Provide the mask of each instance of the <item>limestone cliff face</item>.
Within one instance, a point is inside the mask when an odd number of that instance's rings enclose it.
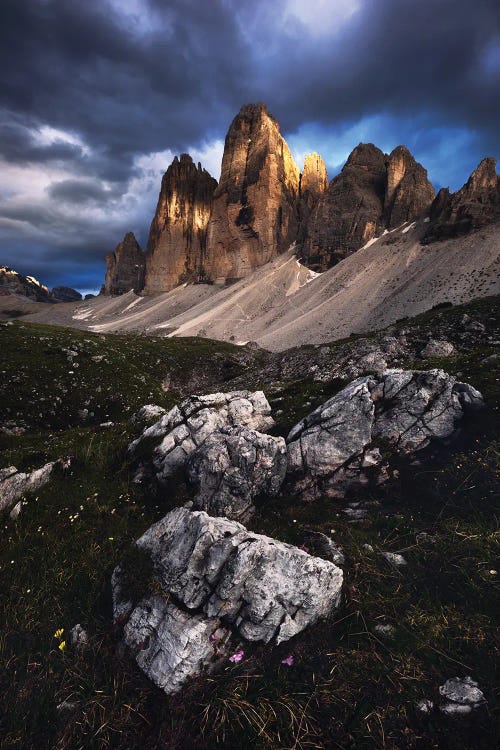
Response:
[[[231,124],[225,143],[220,183],[214,194],[212,213],[208,228],[206,271],[207,278],[215,280],[245,277],[256,268],[270,260],[296,240],[298,223],[297,200],[299,189],[299,172],[288,147],[281,135],[277,121],[270,115],[263,104],[244,106]]]
[[[434,189],[428,180],[426,171],[404,146],[399,146],[388,156],[372,144],[359,144],[350,155],[340,174],[333,179],[324,195],[319,198],[309,217],[300,250],[306,264],[316,270],[323,271],[357,250],[384,229],[390,229],[417,218],[429,208],[434,197]]]
[[[340,174],[332,180],[326,193],[320,198],[309,219],[304,242],[302,246],[302,254],[307,265],[322,272],[362,246],[375,235],[381,224],[386,184],[386,160],[383,152],[372,144],[359,144],[350,155]]]
[[[328,175],[325,163],[321,156],[314,152],[306,155],[304,163],[304,168],[300,178],[300,195],[302,199],[307,199],[308,195],[316,199],[326,191],[328,187]]]
[[[325,193],[328,188],[328,176],[325,162],[319,154],[314,152],[305,156],[304,169],[300,176],[298,208],[298,218],[299,224],[297,238],[297,246],[301,246],[305,238],[310,215],[317,204],[321,196]]]
[[[496,172],[496,160],[492,158],[485,158],[471,175],[466,184],[453,195],[447,188],[440,190],[431,208],[430,215],[431,221],[423,241],[427,243],[438,240],[460,236],[494,221],[500,220],[500,177]]]
[[[397,227],[408,221],[413,221],[429,208],[435,196],[434,188],[427,178],[427,171],[414,158],[406,147],[399,146],[391,152],[387,162],[387,180],[384,204],[385,226],[389,229]]]
[[[189,155],[183,153],[179,160],[176,156],[163,178],[155,215],[151,225],[146,254],[146,263],[145,294],[167,291],[186,281],[202,281],[206,279],[205,267],[207,246],[207,229],[211,211],[213,194],[218,182],[199,164],[196,166]]]
[[[114,252],[110,253],[106,256],[106,276],[103,290],[105,294],[114,295],[120,295],[132,290],[138,292],[142,290],[144,283],[145,257],[133,233],[129,232],[125,236],[122,242],[118,244]]]

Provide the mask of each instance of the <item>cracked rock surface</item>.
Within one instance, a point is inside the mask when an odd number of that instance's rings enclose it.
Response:
[[[188,467],[188,474],[191,481],[199,487],[194,502],[194,507],[199,510],[204,510],[211,515],[220,516],[245,522],[252,516],[255,509],[252,501],[259,495],[275,496],[279,491],[284,480],[287,467],[286,446],[283,438],[269,436],[244,426],[223,428],[211,434],[191,457]]]
[[[332,496],[343,497],[349,488],[384,481],[388,476],[376,443],[383,443],[395,452],[409,454],[427,447],[432,439],[443,439],[452,435],[467,407],[483,405],[482,396],[475,388],[438,369],[425,371],[405,370],[387,370],[383,374],[359,378],[315,410],[295,426],[288,435],[288,470],[295,475],[297,490],[313,486]]]
[[[13,465],[0,470],[0,513],[10,511],[26,493],[35,491],[48,482],[56,462],[50,462],[40,468],[28,473],[20,472]]]
[[[134,451],[145,441],[153,440],[153,471],[160,482],[166,480],[186,465],[188,459],[195,450],[215,431],[228,426],[244,425],[256,430],[266,430],[275,423],[271,416],[271,408],[263,392],[235,391],[226,393],[217,393],[201,396],[191,396],[165,414],[159,421],[144,430],[141,436],[129,445],[129,451]]]
[[[204,512],[177,508],[151,527],[136,543],[151,559],[161,594],[147,594],[138,602],[128,601],[121,570],[114,576],[114,619],[125,620],[124,641],[133,651],[139,665],[152,680],[167,692],[175,692],[189,676],[194,676],[213,665],[222,652],[239,645],[241,639],[277,644],[290,638],[331,613],[339,605],[343,574],[333,563],[309,555],[301,549],[249,531],[239,523],[223,518],[212,518]]]
[[[443,685],[439,687],[439,693],[446,701],[439,707],[442,712],[449,715],[466,714],[478,708],[486,702],[485,696],[479,688],[478,683],[469,676],[464,678],[454,677],[447,680]]]

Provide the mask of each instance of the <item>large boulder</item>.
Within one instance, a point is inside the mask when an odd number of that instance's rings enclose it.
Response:
[[[0,513],[8,512],[28,493],[35,491],[40,488],[48,482],[56,462],[50,462],[38,469],[28,472],[19,472],[13,465],[0,470]]]
[[[250,518],[255,509],[252,501],[259,495],[275,496],[279,491],[284,480],[287,467],[286,444],[283,438],[269,436],[244,426],[236,426],[223,428],[211,434],[192,456],[189,462],[188,472],[190,480],[199,487],[193,506],[214,516],[221,516],[245,522]]]
[[[186,679],[212,667],[221,656],[229,654],[231,648],[240,648],[242,640],[277,644],[290,638],[333,612],[339,604],[343,573],[332,563],[309,555],[301,549],[249,531],[239,523],[223,518],[213,518],[202,512],[177,508],[151,527],[135,544],[151,561],[155,578],[154,593],[146,592],[137,602],[124,581],[134,579],[134,571],[115,570],[113,585],[115,618],[124,624],[124,643],[132,649],[139,665],[151,679],[168,693],[176,692]]]
[[[348,489],[368,484],[372,480],[379,482],[387,477],[379,448],[381,444],[398,453],[409,454],[424,448],[434,439],[444,439],[452,435],[466,408],[483,404],[481,394],[470,385],[458,382],[455,378],[440,369],[425,371],[388,370],[381,375],[361,377],[319,407],[294,427],[288,435],[288,467],[295,480],[297,489],[323,491],[332,496],[344,496]]]
[[[189,457],[213,432],[227,426],[243,425],[255,430],[266,430],[275,423],[271,416],[271,408],[263,392],[236,391],[225,393],[218,393],[201,396],[191,396],[165,414],[160,420],[143,431],[142,435],[129,445],[129,451],[134,452],[142,444],[150,443],[153,460],[153,471],[158,481],[162,482],[173,476],[179,470],[185,467]]]

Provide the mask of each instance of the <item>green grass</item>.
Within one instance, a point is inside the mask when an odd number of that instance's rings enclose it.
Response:
[[[174,486],[154,497],[133,483],[125,446],[137,432],[127,418],[146,401],[169,406],[185,394],[248,376],[248,386],[263,385],[259,370],[264,355],[205,340],[153,340],[131,336],[103,336],[23,323],[0,328],[1,363],[0,420],[26,426],[26,434],[0,437],[1,464],[29,468],[69,454],[74,458],[68,472],[58,468],[50,484],[26,500],[17,522],[3,520],[0,550],[0,746],[6,750],[160,749],[219,748],[305,748],[470,749],[490,750],[495,744],[495,597],[498,544],[498,368],[483,361],[493,350],[487,346],[465,355],[424,363],[457,372],[483,392],[489,408],[469,421],[457,444],[419,466],[400,464],[400,480],[368,498],[378,502],[366,521],[353,525],[342,512],[343,505],[327,499],[308,504],[295,497],[282,497],[262,504],[252,522],[252,529],[295,544],[306,544],[307,530],[324,531],[343,547],[346,556],[344,601],[334,618],[273,649],[259,645],[247,649],[247,659],[213,676],[193,681],[181,695],[169,698],[155,688],[121,649],[111,618],[109,579],[115,564],[131,555],[131,542],[169,509],[189,496],[185,485]],[[425,697],[438,701],[438,688],[448,677],[469,675],[478,680],[489,704],[469,718],[452,721],[437,713],[423,719],[415,710],[415,701]],[[342,387],[342,382],[318,383],[310,378],[272,384],[273,410],[278,410],[276,434],[285,434],[295,422]],[[90,633],[90,645],[84,651],[60,650],[53,632],[64,627],[63,639],[78,621]],[[452,308],[422,315],[419,325],[432,326],[464,312]],[[409,562],[405,570],[392,567],[379,554],[381,550],[400,551]],[[395,629],[393,638],[382,638],[373,631],[378,622],[389,622]],[[70,367],[65,349],[77,346],[79,368]],[[490,315],[492,307],[482,300],[470,315]],[[56,709],[64,699],[76,705],[66,713]],[[170,390],[164,392],[160,384],[167,374],[171,377]],[[292,668],[280,663],[291,653],[296,659]],[[110,420],[115,424],[103,429],[98,423]],[[420,531],[429,535],[417,543]]]

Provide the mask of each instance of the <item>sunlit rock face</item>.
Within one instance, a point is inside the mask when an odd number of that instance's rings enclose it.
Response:
[[[432,205],[430,214],[431,222],[423,241],[428,243],[437,240],[451,238],[466,234],[487,224],[500,220],[500,177],[496,171],[496,160],[492,158],[485,158],[474,171],[465,185],[455,193],[451,194],[448,188],[441,189]]]
[[[298,209],[299,224],[297,242],[300,247],[305,237],[310,216],[321,196],[325,193],[328,188],[328,175],[325,163],[322,157],[318,154],[314,152],[305,156],[304,168],[301,174],[300,179]]]
[[[146,294],[167,291],[184,282],[206,280],[205,266],[207,243],[207,229],[211,211],[212,197],[218,182],[199,164],[196,166],[188,154],[182,154],[179,160],[176,156],[163,178],[155,216],[151,225],[146,256],[146,267],[145,290]]]
[[[434,188],[427,178],[427,171],[414,158],[405,146],[399,146],[391,152],[387,162],[387,180],[384,205],[385,221],[386,228],[390,229],[400,226],[404,223],[413,221],[429,208],[435,196]]]
[[[434,190],[427,177],[427,172],[414,158],[405,146],[399,146],[388,156],[372,144],[359,144],[350,155],[340,174],[332,180],[327,190],[317,201],[310,213],[305,231],[300,239],[300,250],[305,262],[315,270],[323,271],[359,249],[385,229],[390,229],[419,218],[430,206],[434,197]]]
[[[328,176],[326,166],[322,157],[318,154],[314,152],[305,156],[304,167],[300,180],[300,195],[302,199],[307,201],[309,197],[316,199],[326,191],[328,187]]]
[[[243,107],[232,123],[226,137],[220,182],[215,192],[211,218],[208,228],[206,274],[213,282],[244,277],[288,248],[297,238],[297,200],[299,189],[299,172],[286,143],[280,134],[279,125],[263,104],[251,104]]]
[[[118,244],[114,252],[110,253],[106,256],[106,275],[103,293],[115,296],[123,294],[132,290],[136,292],[141,291],[144,285],[144,274],[145,262],[144,255],[133,233],[129,232],[125,236],[122,242]]]
[[[381,225],[386,183],[386,161],[384,153],[372,144],[360,144],[352,152],[340,174],[332,180],[326,193],[320,198],[309,219],[305,239],[301,250],[306,263],[315,270],[323,271],[361,247],[376,234]]]

